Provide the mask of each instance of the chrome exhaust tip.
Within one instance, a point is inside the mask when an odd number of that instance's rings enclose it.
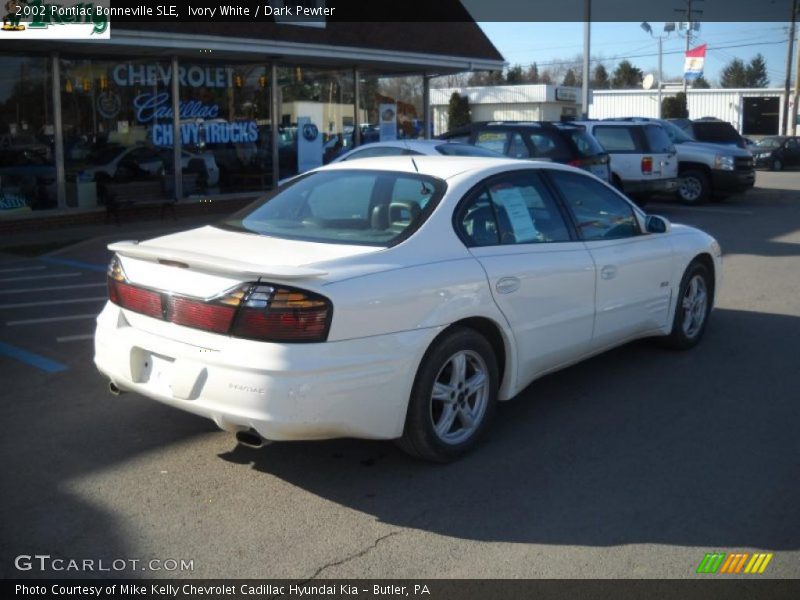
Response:
[[[257,449],[263,447],[265,444],[265,440],[258,433],[251,429],[251,430],[236,432],[235,436],[238,443],[244,446]]]
[[[120,394],[125,393],[125,392],[118,387],[113,381],[109,381],[108,385],[108,389],[111,394],[115,396],[119,396]]]

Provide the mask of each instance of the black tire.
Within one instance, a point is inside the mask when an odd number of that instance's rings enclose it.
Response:
[[[660,342],[666,347],[678,350],[685,350],[696,346],[703,336],[708,322],[708,318],[713,305],[714,289],[714,282],[708,269],[702,262],[696,261],[688,266],[681,281],[671,332],[668,336],[660,338]],[[687,332],[684,327],[685,318],[688,311],[684,304],[688,289],[692,281],[697,276],[702,277],[707,297],[702,317],[702,324],[694,331]]]
[[[784,166],[781,159],[776,157],[777,158],[773,158],[770,165],[770,169],[773,171],[782,171],[784,167]]]
[[[404,451],[420,459],[443,463],[454,460],[470,450],[477,444],[494,416],[499,380],[497,361],[491,345],[482,335],[469,328],[457,328],[446,333],[428,349],[417,372],[409,401],[403,435],[397,442]],[[475,420],[474,430],[464,439],[453,443],[445,441],[434,430],[435,411],[438,406],[432,398],[435,380],[445,375],[453,357],[463,352],[482,359],[488,381],[488,389],[484,398],[485,405],[480,417]],[[470,397],[462,398],[462,394],[456,397],[454,405],[470,401]],[[478,394],[472,399],[477,407]],[[459,417],[458,427],[465,428]],[[456,418],[451,422],[456,426]]]
[[[623,193],[624,193],[624,188],[621,180],[616,174],[612,174],[612,185],[618,190]]]
[[[711,190],[710,180],[707,174],[701,170],[693,169],[689,169],[680,173],[681,182],[676,193],[679,200],[686,205],[696,205],[704,203],[708,200]]]

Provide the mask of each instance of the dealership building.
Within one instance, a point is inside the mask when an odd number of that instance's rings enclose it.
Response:
[[[343,149],[385,135],[416,137],[430,135],[430,78],[467,71],[503,69],[503,58],[475,22],[421,23],[356,23],[331,20],[287,21],[277,18],[267,22],[112,23],[110,39],[14,39],[15,31],[3,31],[0,40],[0,206],[45,214],[45,209],[90,209],[102,205],[112,184],[117,194],[136,193],[182,198],[237,197],[269,188],[278,180],[326,162]],[[379,128],[379,115],[392,117],[391,127]],[[465,11],[457,0],[444,0],[456,11]]]

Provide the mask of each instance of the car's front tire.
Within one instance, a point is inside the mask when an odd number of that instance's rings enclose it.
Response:
[[[711,191],[711,186],[708,175],[700,170],[690,169],[680,173],[681,182],[676,193],[679,199],[683,204],[690,205],[696,205],[706,202]]]
[[[774,171],[782,171],[783,169],[783,164],[780,158],[774,158],[771,163],[771,170]]]
[[[670,334],[661,340],[665,346],[681,350],[690,348],[696,345],[704,334],[713,302],[714,289],[712,276],[707,266],[701,262],[697,261],[690,264],[683,276],[679,290],[677,304]]]
[[[416,376],[410,398],[403,435],[397,442],[403,450],[416,457],[436,462],[446,462],[456,459],[474,446],[488,426],[494,414],[499,384],[497,361],[491,345],[482,335],[469,328],[456,328],[446,333],[431,346],[424,356]]]

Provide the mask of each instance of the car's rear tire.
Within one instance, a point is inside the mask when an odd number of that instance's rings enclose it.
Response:
[[[411,393],[403,435],[398,441],[399,446],[408,453],[419,458],[436,462],[452,461],[474,447],[488,426],[494,414],[499,384],[497,361],[491,345],[482,335],[469,328],[456,328],[447,332],[428,349],[419,367]]]
[[[676,193],[677,197],[683,204],[690,205],[694,205],[701,204],[707,201],[711,190],[710,180],[707,174],[700,170],[690,169],[680,173],[681,182]]]
[[[708,267],[701,262],[695,261],[688,266],[683,276],[679,290],[677,304],[670,334],[660,339],[663,345],[670,348],[681,350],[688,349],[696,345],[704,334],[713,302],[714,286]]]

